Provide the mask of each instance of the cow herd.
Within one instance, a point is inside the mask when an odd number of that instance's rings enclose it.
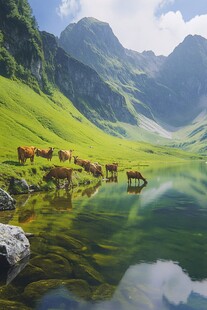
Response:
[[[72,157],[74,158],[74,164],[75,164],[81,167],[87,172],[91,173],[95,177],[104,177],[102,167],[99,163],[95,162],[93,163],[88,160],[82,159],[81,160],[78,156],[72,156],[73,150],[59,150],[58,155],[60,162],[64,162],[68,160],[70,164]],[[49,161],[51,161],[53,154],[54,149],[52,146],[48,149],[41,149],[31,146],[19,146],[17,149],[18,155],[18,159],[20,164],[24,165],[27,159],[30,159],[30,162],[33,163],[35,155],[45,158]],[[72,175],[73,169],[64,167],[55,167],[50,170],[43,178],[43,180],[48,181],[53,178],[59,183],[59,179],[67,179],[70,185],[72,181]],[[116,177],[118,172],[118,163],[114,163],[105,165],[106,173],[106,178],[112,177]],[[136,180],[143,180],[145,184],[147,183],[146,179],[142,176],[140,172],[136,171],[128,171],[126,172],[128,180],[128,183],[131,184],[131,180],[134,179],[136,185]]]

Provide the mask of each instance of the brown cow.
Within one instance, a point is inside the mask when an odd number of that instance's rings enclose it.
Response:
[[[48,162],[49,160],[51,161],[53,154],[54,149],[55,148],[51,147],[48,149],[36,149],[36,152],[35,152],[37,156],[44,157],[42,158],[47,158]]]
[[[72,174],[73,170],[72,168],[58,167],[54,167],[56,168],[52,168],[43,178],[44,181],[48,181],[52,179],[53,178],[55,179],[59,187],[59,180],[61,179],[65,179],[65,177],[68,181],[68,187],[72,182]]]
[[[60,162],[66,162],[64,161],[69,160],[69,162],[71,162],[72,154],[73,150],[59,150],[58,153],[59,158]]]
[[[96,166],[97,170],[99,170],[100,171],[102,176],[103,176],[102,170],[102,166],[97,162],[94,162],[96,163],[92,163]]]
[[[112,163],[114,164],[106,164],[105,166],[106,172],[106,176],[108,176],[108,171],[110,171],[112,175],[117,173],[118,169],[118,164],[116,163]]]
[[[31,147],[25,146],[21,146],[17,148],[18,156],[19,163],[24,164],[26,162],[27,158],[30,158],[30,162],[33,163],[34,161],[34,159],[36,147],[30,146]]]
[[[139,183],[140,179],[144,181],[146,184],[147,182],[147,180],[142,176],[140,172],[136,171],[127,171],[126,174],[127,174],[128,182],[129,183],[131,184],[131,179],[135,179],[135,184],[137,179]]]
[[[89,166],[87,166],[91,163],[90,162],[89,160],[79,159],[78,156],[73,156],[74,158],[74,164],[78,165],[84,168],[85,170],[86,171],[90,171],[88,170],[87,170]]]
[[[94,177],[98,177],[100,176],[104,177],[103,176],[102,170],[100,165],[96,163],[92,163],[88,162],[85,166],[85,171],[90,172],[92,173]]]

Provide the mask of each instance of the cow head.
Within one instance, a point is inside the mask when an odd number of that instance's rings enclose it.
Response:
[[[41,150],[37,148],[35,148],[35,153],[37,156],[41,156],[40,155]]]
[[[77,162],[77,160],[78,156],[73,156],[74,160],[74,164],[78,163]]]

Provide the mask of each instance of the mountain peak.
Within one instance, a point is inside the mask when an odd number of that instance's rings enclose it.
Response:
[[[81,20],[79,20],[77,24],[93,25],[94,24],[98,25],[107,26],[110,28],[109,24],[105,22],[99,20],[93,17],[86,17],[82,18]]]
[[[180,43],[174,50],[170,55],[174,54],[178,52],[180,53],[182,49],[184,53],[188,52],[188,53],[193,51],[195,48],[195,52],[197,53],[197,49],[201,49],[200,50],[204,48],[207,52],[207,40],[203,37],[199,35],[189,35],[184,38],[183,42]]]
[[[200,35],[192,35],[190,34],[185,37],[183,43],[185,41],[189,41],[194,42],[192,41],[196,42],[201,41],[205,41],[206,39]]]
[[[60,46],[72,56],[88,65],[99,72],[105,72],[105,64],[106,58],[109,65],[113,63],[117,63],[116,59],[125,55],[125,50],[117,38],[114,34],[111,28],[108,23],[100,21],[92,17],[85,17],[75,24],[71,24],[63,31],[61,33],[59,41]]]
[[[112,33],[113,33],[111,28],[108,23],[100,21],[97,19],[93,17],[85,17],[81,19],[76,23],[72,23],[67,26],[61,33],[60,36],[60,40],[65,36],[66,32],[70,32],[74,31],[76,32],[81,29],[82,32],[83,28],[85,31],[96,28],[101,28],[103,31],[103,28],[105,28]]]

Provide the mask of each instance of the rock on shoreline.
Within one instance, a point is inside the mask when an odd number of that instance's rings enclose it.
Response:
[[[12,266],[19,262],[26,257],[30,255],[30,244],[22,228],[17,226],[8,225],[2,224],[0,222],[0,261],[3,265],[3,263],[10,265],[8,266]]]
[[[15,209],[15,201],[7,192],[0,188],[0,211],[8,210],[12,210]]]

